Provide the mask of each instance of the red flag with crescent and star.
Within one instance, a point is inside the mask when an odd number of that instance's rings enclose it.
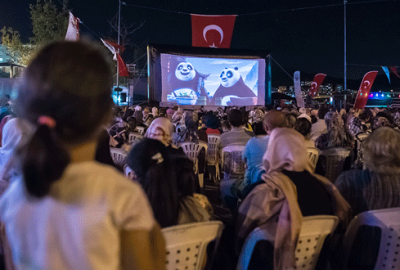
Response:
[[[391,70],[396,76],[400,78],[399,74],[397,72],[397,67],[395,66],[389,68],[391,69]]]
[[[358,92],[354,106],[354,109],[363,109],[365,106],[369,97],[370,91],[377,75],[378,71],[370,71],[364,75],[363,79]]]
[[[236,15],[201,15],[191,14],[192,30],[192,47],[201,47],[224,48],[230,48],[231,41],[233,32]]]
[[[321,73],[317,73],[319,74],[316,74],[310,88],[309,95],[313,98],[318,94],[319,88],[319,87],[322,83],[326,76],[326,74]]]

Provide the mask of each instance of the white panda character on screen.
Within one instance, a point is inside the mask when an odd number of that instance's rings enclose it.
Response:
[[[168,97],[168,100],[172,101],[176,101],[181,104],[189,103],[185,105],[192,105],[196,104],[197,100],[200,96],[205,97],[206,100],[208,97],[204,88],[204,79],[208,77],[209,75],[202,74],[197,71],[191,63],[186,61],[183,61],[178,63],[174,73],[171,73],[169,77],[169,83],[170,89]]]
[[[225,103],[230,100],[230,98],[234,97],[241,98],[252,98],[256,96],[252,90],[245,84],[237,67],[233,68],[227,68],[223,69],[220,75],[220,85],[214,94],[209,104],[212,105],[216,105],[216,99],[219,98],[223,101],[219,105],[229,105]]]

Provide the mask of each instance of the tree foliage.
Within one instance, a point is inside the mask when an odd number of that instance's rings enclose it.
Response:
[[[33,32],[33,36],[31,40],[32,43],[38,45],[43,45],[50,42],[63,39],[64,40],[68,25],[69,15],[67,8],[68,1],[66,0],[63,1],[63,6],[61,10],[54,4],[52,0],[37,0],[36,5],[30,4],[30,10]]]
[[[10,59],[12,63],[22,65],[26,65],[28,61],[33,50],[31,45],[24,45],[21,41],[19,32],[14,30],[10,27],[8,28],[4,27],[0,30],[1,36],[1,41],[2,47],[4,51]]]

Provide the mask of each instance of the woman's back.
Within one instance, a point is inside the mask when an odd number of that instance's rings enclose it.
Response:
[[[0,201],[0,214],[6,226],[7,236],[10,241],[15,264],[18,269],[120,269],[120,230],[143,230],[150,231],[154,225],[154,218],[150,207],[140,186],[126,179],[111,167],[92,161],[69,165],[60,180],[53,184],[48,195],[40,200],[28,196],[22,179],[15,181]]]

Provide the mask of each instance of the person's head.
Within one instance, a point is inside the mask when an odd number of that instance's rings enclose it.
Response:
[[[164,144],[157,140],[145,138],[133,146],[127,157],[127,165],[132,169],[134,178],[136,180],[141,184],[148,198],[156,219],[159,223],[161,227],[176,226],[179,212],[178,190],[177,183],[172,161],[169,156],[167,149]]]
[[[293,128],[296,121],[296,116],[294,114],[290,113],[286,115],[287,127],[289,128]]]
[[[155,119],[154,119],[150,125],[146,132],[145,137],[158,140],[160,141],[166,146],[170,145],[172,141],[172,134],[174,129],[173,125],[169,120],[168,118],[163,117],[159,117]]]
[[[287,123],[286,121],[286,117],[284,113],[280,111],[275,110],[271,110],[265,115],[263,123],[264,124],[264,128],[267,134],[270,135],[273,129],[279,127],[286,127]]]
[[[371,171],[384,173],[396,171],[398,173],[400,170],[400,133],[392,128],[388,127],[380,127],[374,131],[368,137],[363,140],[362,145],[362,150],[364,154],[364,168],[365,168]]]
[[[256,109],[254,114],[255,122],[263,122],[264,118],[264,112],[260,109]]]
[[[374,131],[381,127],[392,127],[392,124],[388,117],[385,114],[379,115],[381,113],[378,113],[377,116],[372,119],[371,130]]]
[[[136,118],[131,116],[132,117],[128,117],[127,120],[127,122],[131,131],[134,131],[136,128],[137,123]]]
[[[325,107],[323,107],[319,109],[318,112],[318,118],[320,119],[324,119],[326,114],[329,112],[329,109]]]
[[[312,125],[311,126],[311,122],[308,119],[304,118],[298,118],[295,123],[294,125],[294,129],[304,136],[305,138],[309,139],[310,134]]]
[[[228,116],[228,120],[231,125],[231,126],[236,127],[241,127],[239,126],[243,125],[243,115],[241,111],[236,109],[232,109],[231,111],[230,109]]]
[[[112,75],[108,64],[101,52],[90,45],[79,42],[60,41],[52,43],[41,49],[25,70],[21,83],[18,88],[17,103],[17,112],[19,117],[26,119],[37,128],[24,147],[20,148],[18,152],[21,162],[24,179],[29,194],[39,198],[45,196],[49,192],[51,184],[60,178],[70,161],[70,153],[73,148],[96,139],[101,126],[109,121],[111,117],[112,100],[111,96],[112,82]]]
[[[186,112],[185,115],[184,123],[187,130],[193,131],[197,131],[198,129],[198,123],[196,117],[198,115],[191,112]]]
[[[143,111],[143,115],[146,116],[150,113],[150,107],[145,107]]]
[[[341,118],[336,112],[328,112],[325,116],[324,118],[326,126],[327,126],[327,130],[330,131],[338,129],[338,128],[343,126],[344,124]]]
[[[220,125],[219,119],[213,114],[207,114],[205,117],[206,121],[205,124],[206,122],[206,127],[209,128],[214,129],[218,129]]]
[[[372,112],[368,109],[365,109],[359,116],[360,119],[365,122],[370,122],[372,120],[373,116]]]
[[[160,108],[159,111],[159,115],[158,116],[162,117],[166,117],[167,116],[166,109],[164,108]]]
[[[312,115],[310,116],[311,120],[312,125],[313,124],[317,122],[318,120],[316,116],[314,115]]]
[[[157,117],[158,115],[158,108],[157,107],[153,107],[152,110],[153,117]]]

